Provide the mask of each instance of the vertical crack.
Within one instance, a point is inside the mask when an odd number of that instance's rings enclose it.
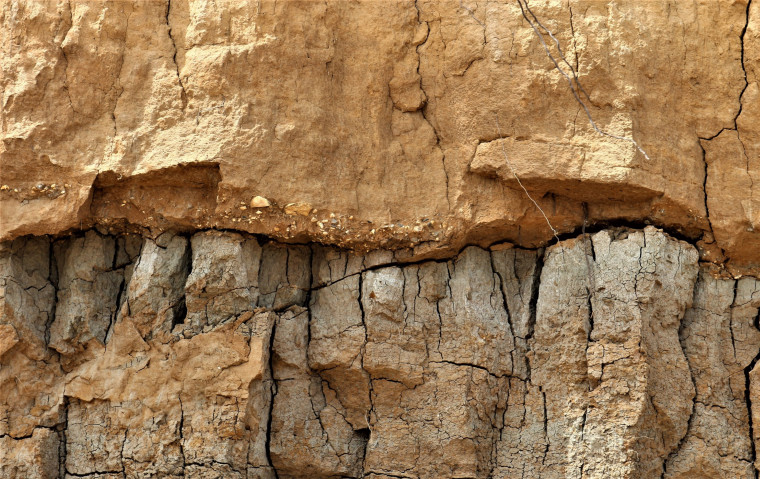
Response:
[[[129,431],[129,428],[125,428],[124,432],[124,436],[121,445],[119,456],[119,458],[121,466],[121,471],[122,477],[127,477],[126,473],[126,469],[124,459],[124,449],[126,444],[128,431]]]
[[[593,118],[590,111],[581,98],[579,92],[583,93],[587,98],[588,95],[579,83],[576,72],[569,63],[561,50],[559,42],[553,34],[544,26],[541,23],[529,7],[527,0],[516,0],[524,18],[531,27],[538,38],[546,54],[554,65],[556,70],[565,78],[576,101],[583,109],[592,128],[599,134],[610,138],[630,142],[649,162],[650,158],[636,140],[630,137],[612,134],[599,128]],[[557,48],[559,60],[555,58],[546,42],[537,25],[548,34],[555,44]],[[571,73],[569,75],[560,65],[560,61],[569,67]]]
[[[738,119],[742,112],[743,108],[743,96],[749,84],[745,62],[745,47],[744,40],[749,23],[750,10],[752,2],[752,0],[748,0],[745,13],[745,24],[739,36],[741,53],[740,52],[741,66],[744,76],[744,86],[741,91],[739,97],[739,107],[736,115],[734,119],[734,128],[737,133],[737,137],[742,147],[744,154],[746,165],[746,170],[751,182],[750,189],[754,186],[754,181],[752,177],[749,173],[749,158],[746,152],[746,148],[742,140],[738,127]]]
[[[44,336],[46,345],[50,345],[50,329],[55,318],[59,289],[58,278],[57,263],[54,251],[54,241],[49,238],[49,259],[48,280],[53,288],[53,300],[49,315],[45,324],[45,329]]]
[[[584,442],[585,426],[586,426],[587,416],[589,408],[585,408],[582,418],[581,431],[581,444],[585,443]],[[583,456],[581,464],[579,477],[583,479],[583,474],[585,466],[585,456]]]
[[[544,251],[536,255],[536,265],[534,270],[534,274],[532,279],[531,296],[529,300],[529,317],[528,332],[526,337],[526,341],[532,339],[537,318],[537,308],[539,297],[539,293],[542,271],[544,266],[544,262],[546,251]]]
[[[584,250],[584,257],[586,265],[588,282],[587,287],[587,300],[589,327],[587,337],[587,352],[592,339],[592,332],[594,327],[593,300],[595,297],[595,289],[596,291],[594,272],[591,262],[590,255],[595,260],[595,255],[592,242],[589,241],[589,237],[586,233],[586,227],[588,219],[588,205],[583,203],[584,218],[582,228],[582,234]]]
[[[542,396],[543,414],[543,430],[545,445],[542,457],[542,465],[545,465],[546,457],[548,453],[549,447],[548,422],[548,420],[546,394],[542,387],[543,386],[539,386],[539,390]]]
[[[104,338],[104,344],[107,344],[109,341],[112,333],[113,327],[119,313],[121,302],[126,289],[126,282],[123,276],[123,270],[120,278],[119,289],[117,293],[116,300],[116,306],[111,315],[110,316],[110,320]]]
[[[498,271],[494,263],[493,252],[489,252],[489,256],[491,263],[492,272],[495,277],[494,280],[494,286],[499,292],[502,298],[503,306],[507,316],[507,324],[511,335],[513,339],[517,339],[513,327],[511,313],[509,310],[507,298],[506,294],[504,290],[505,285],[505,281],[501,275]],[[495,279],[498,279],[498,283],[497,285]]]
[[[744,86],[739,95],[739,108],[735,117],[734,118],[734,127],[738,133],[737,122],[743,108],[742,98],[748,86],[748,79],[745,62],[745,49],[744,40],[749,23],[750,10],[752,2],[752,0],[748,0],[745,12],[745,23],[739,35],[740,43],[740,56],[741,66],[744,76]]]
[[[747,406],[750,444],[751,461],[753,466],[755,479],[760,478],[760,472],[757,468],[757,448],[755,442],[752,405],[751,392],[751,379],[750,374],[760,359],[760,351],[758,353],[744,370],[745,382],[745,402]],[[760,331],[760,310],[759,310],[753,322],[754,328]]]
[[[181,89],[181,97],[182,105],[183,111],[187,104],[187,96],[184,84],[180,75],[179,67],[177,61],[177,48],[175,40],[173,35],[171,26],[169,18],[170,14],[171,6],[171,0],[168,0],[167,3],[165,19],[166,19],[166,24],[168,28],[168,35],[172,45],[174,51],[173,53],[172,60],[175,66],[176,75],[178,80],[179,85]]]
[[[59,477],[66,477],[67,443],[68,416],[69,404],[69,398],[64,395],[63,397],[62,412],[62,421],[60,425],[59,435],[59,449],[58,453],[59,459]]]
[[[426,37],[422,42],[415,46],[415,51],[418,57],[417,66],[417,75],[419,76],[420,88],[425,98],[424,103],[420,111],[422,116],[432,129],[436,139],[436,146],[441,153],[442,168],[445,178],[446,197],[449,210],[451,210],[451,204],[449,188],[449,176],[446,167],[446,158],[441,143],[441,139],[438,131],[432,121],[428,118],[428,114],[427,110],[429,105],[428,100],[429,96],[423,87],[422,76],[420,73],[421,58],[420,47],[426,43],[430,35],[430,29],[428,25]],[[414,0],[414,7],[417,13],[417,22],[419,26],[426,22],[422,22],[421,18],[421,14],[417,0]]]
[[[269,374],[271,379],[270,388],[270,395],[269,408],[267,420],[267,425],[265,443],[265,451],[266,457],[276,479],[280,478],[274,465],[271,456],[271,445],[272,425],[273,413],[275,397],[277,393],[277,384],[274,375],[274,369],[273,365],[274,361],[274,347],[277,324],[274,320],[270,336],[269,353]]]
[[[184,448],[184,410],[180,392],[178,396],[178,400],[180,405],[180,421],[178,426],[179,430],[179,442],[178,440],[180,456],[182,461],[182,467],[183,475],[185,474],[186,458]]]
[[[691,432],[693,420],[696,415],[697,395],[698,390],[694,373],[692,369],[692,365],[689,357],[686,353],[686,349],[683,342],[684,334],[683,330],[684,328],[683,318],[681,318],[678,334],[679,340],[679,345],[686,360],[689,371],[689,376],[694,390],[694,394],[692,400],[691,410],[687,422],[686,431],[679,441],[675,448],[664,458],[662,465],[661,479],[665,479],[667,471],[667,464],[677,457],[684,443]],[[697,283],[701,280],[698,278],[694,285],[693,295],[696,294]]]
[[[716,242],[714,234],[714,230],[711,221],[708,200],[708,194],[707,190],[709,170],[708,163],[706,159],[706,151],[702,142],[705,141],[709,141],[716,136],[720,134],[720,132],[711,138],[699,138],[698,143],[701,150],[703,163],[704,167],[703,188],[704,207],[705,209],[706,220],[708,224],[709,231],[712,236],[712,242]],[[722,256],[724,253],[723,249],[718,246]]]

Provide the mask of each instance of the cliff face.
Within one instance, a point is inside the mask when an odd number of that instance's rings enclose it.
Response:
[[[542,251],[499,245],[489,250],[470,246],[450,260],[400,264],[390,251],[363,256],[323,246],[287,246],[229,232],[203,231],[188,237],[167,233],[155,238],[103,235],[94,231],[51,242],[45,238],[20,238],[4,245],[1,255],[3,324],[0,346],[0,471],[3,477],[540,477],[755,477],[757,416],[752,400],[760,394],[754,366],[760,352],[760,280],[715,279],[698,261],[696,248],[650,227],[644,230],[607,230],[564,241]]]
[[[736,274],[757,266],[760,168],[759,105],[760,5],[746,1],[690,3],[663,1],[468,1],[330,2],[253,0],[249,2],[72,2],[4,2],[2,9],[2,156],[0,203],[4,211],[1,240],[28,234],[54,234],[95,224],[195,229],[226,228],[300,241],[312,240],[361,249],[411,247],[419,257],[450,257],[467,244],[487,245],[504,238],[526,247],[542,246],[553,233],[534,203],[517,184],[516,175],[559,233],[576,231],[584,222],[648,222],[700,241],[704,261],[726,262]],[[266,198],[271,206],[261,209],[256,197]]]
[[[728,2],[507,0],[327,1],[7,1],[0,10],[0,478],[334,478],[635,478],[756,477],[760,468],[760,237],[760,99],[760,3],[750,0]]]

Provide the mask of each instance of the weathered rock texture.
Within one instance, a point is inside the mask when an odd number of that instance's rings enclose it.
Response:
[[[0,240],[86,229],[91,225],[139,225],[157,229],[234,229],[294,241],[313,240],[363,250],[409,248],[420,258],[449,258],[467,244],[487,245],[504,238],[524,247],[542,246],[553,236],[536,203],[558,232],[573,232],[585,223],[624,222],[651,223],[699,241],[702,259],[724,264],[735,273],[756,269],[760,246],[760,102],[760,3],[747,0],[720,2],[561,0],[447,0],[332,2],[257,0],[238,2],[173,1],[6,1],[1,4],[0,206],[3,212]],[[567,82],[568,78],[600,130],[634,140],[636,144],[597,133]],[[535,205],[517,183],[516,175],[535,200]],[[548,51],[567,77],[554,67]]]
[[[362,255],[319,245],[284,245],[233,232],[203,231],[187,236],[168,232],[156,237],[112,236],[93,230],[67,238],[25,237],[1,244],[0,264],[0,476],[122,478],[153,477],[288,477],[629,478],[756,477],[760,381],[755,363],[760,355],[760,280],[715,278],[709,265],[699,265],[697,249],[650,226],[643,230],[609,229],[563,241],[546,249],[530,250],[501,244],[488,249],[470,246],[451,259],[403,263],[390,251]]]
[[[9,478],[549,478],[757,478],[760,467],[760,152],[760,1],[752,0],[685,2],[674,0],[330,0],[171,1],[7,0],[0,3],[0,479]]]

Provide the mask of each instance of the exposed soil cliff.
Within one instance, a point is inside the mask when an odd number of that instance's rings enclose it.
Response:
[[[616,0],[219,1],[173,0],[97,2],[6,0],[0,11],[0,478],[544,478],[758,478],[760,459],[760,228],[760,67],[760,3],[756,0],[701,2]]]
[[[553,235],[536,203],[558,232],[574,232],[585,222],[623,221],[654,224],[703,242],[701,255],[707,261],[726,262],[735,274],[756,266],[760,251],[760,192],[760,98],[760,4],[747,1],[690,3],[671,1],[400,1],[328,2],[263,0],[209,4],[200,1],[94,2],[76,0],[2,3],[2,158],[0,201],[3,211],[2,239],[86,228],[92,223],[141,225],[153,228],[228,228],[293,240],[312,240],[361,249],[408,247],[421,257],[449,257],[468,243],[483,245],[506,239],[528,248],[545,244]],[[517,186],[516,173],[536,204]]]
[[[715,279],[698,261],[696,248],[650,227],[645,230],[609,230],[564,241],[544,250],[469,247],[450,260],[399,264],[390,251],[363,256],[320,246],[286,246],[230,232],[206,231],[187,237],[167,233],[155,239],[88,233],[50,243],[46,238],[20,238],[3,246],[0,260],[3,321],[0,343],[0,472],[3,477],[541,477],[755,477],[757,430],[752,399],[760,395],[755,364],[760,352],[760,280]]]

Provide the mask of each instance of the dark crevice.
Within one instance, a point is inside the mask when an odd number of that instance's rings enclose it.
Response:
[[[109,342],[112,331],[120,310],[120,305],[121,305],[123,296],[125,293],[127,285],[123,275],[124,271],[122,269],[120,280],[119,287],[116,298],[115,307],[110,316],[110,321],[105,333],[104,340],[104,344],[107,344]]]
[[[734,360],[737,360],[736,353],[736,345],[734,329],[733,320],[733,314],[730,314],[728,322],[731,340],[732,351]],[[739,281],[734,279],[733,284],[733,295],[730,308],[736,307],[736,305]]]
[[[171,329],[180,324],[184,324],[187,317],[186,297],[182,296],[176,304],[172,306],[172,316]]]
[[[592,335],[594,327],[594,320],[593,301],[595,297],[596,287],[592,261],[596,263],[596,258],[592,241],[586,231],[586,227],[588,216],[588,208],[586,203],[583,204],[584,218],[581,235],[583,242],[584,252],[583,252],[586,268],[588,283],[586,288],[587,292],[588,325],[587,338],[586,353],[588,353],[588,349],[592,341]]]
[[[755,479],[760,478],[760,471],[756,468],[757,454],[754,433],[753,417],[751,391],[751,379],[750,374],[760,359],[760,351],[758,353],[744,370],[745,382],[745,402],[747,406],[750,445],[751,461],[753,466]],[[760,309],[753,322],[753,327],[760,332]]]
[[[180,407],[180,421],[178,427],[179,438],[178,443],[180,455],[183,465],[182,469],[184,475],[186,464],[187,466],[186,458],[184,450],[184,409],[181,397],[182,394],[178,395],[178,399]]]
[[[55,318],[56,311],[58,300],[59,287],[58,280],[57,262],[54,251],[54,241],[50,240],[49,243],[49,264],[48,279],[53,288],[53,302],[45,326],[45,331],[44,336],[46,345],[50,345],[50,329]]]
[[[548,423],[547,402],[546,397],[546,393],[540,385],[539,390],[542,396],[543,414],[543,429],[545,445],[542,458],[542,465],[545,464],[546,457],[548,453],[549,447]]]
[[[531,295],[529,302],[529,310],[530,318],[528,328],[528,333],[525,339],[528,340],[532,339],[537,318],[537,308],[539,297],[540,284],[542,272],[544,265],[545,250],[539,254],[536,255],[536,264],[532,280]]]
[[[279,478],[278,472],[274,465],[271,455],[271,444],[272,426],[274,403],[277,392],[277,383],[274,377],[274,347],[277,324],[276,319],[273,323],[270,335],[269,352],[269,364],[268,364],[270,380],[270,394],[269,409],[267,419],[267,425],[265,443],[265,451],[266,457],[276,479]]]
[[[503,375],[499,375],[492,372],[487,368],[483,366],[471,363],[463,362],[458,362],[446,360],[441,360],[437,361],[430,361],[430,364],[446,364],[463,367],[468,367],[480,370],[497,379],[511,377],[513,377],[507,374]]]
[[[584,442],[585,428],[587,420],[588,410],[589,412],[590,407],[587,407],[584,411],[582,418],[581,431],[581,444],[585,443]],[[583,479],[583,474],[585,466],[585,457],[584,457],[581,464],[579,477]]]
[[[704,204],[706,219],[710,233],[713,237],[714,242],[714,230],[711,222],[709,209],[707,187],[708,181],[709,169],[708,164],[706,158],[706,151],[701,141],[708,141],[711,139],[699,138],[698,143],[701,150],[703,164],[704,166],[703,185],[703,192]],[[722,256],[724,253],[723,248],[720,248]]]
[[[67,445],[68,416],[69,406],[69,398],[64,395],[63,398],[62,410],[61,414],[62,420],[57,427],[58,427],[59,444],[59,477],[65,477],[66,471]]]
[[[492,271],[496,278],[498,278],[498,284],[494,285],[500,294],[505,312],[507,317],[507,325],[511,336],[515,341],[516,337],[512,321],[512,315],[508,306],[507,296],[505,290],[505,280],[498,271],[494,262],[493,253],[489,251],[489,255]],[[511,362],[514,364],[514,357]]]
[[[94,470],[93,472],[83,473],[76,473],[66,470],[61,477],[71,476],[76,477],[89,478],[93,478],[93,476],[112,475],[110,474],[118,475],[122,474],[122,470],[114,471],[104,471]]]
[[[180,75],[179,67],[177,61],[177,48],[175,40],[173,35],[171,26],[169,18],[170,14],[171,6],[171,0],[168,0],[167,3],[165,19],[168,30],[168,35],[172,45],[173,49],[173,53],[172,60],[175,66],[175,70],[178,82],[181,89],[181,97],[182,105],[183,111],[187,105],[187,96],[185,88],[182,79]]]
[[[587,299],[588,317],[588,321],[589,325],[587,335],[587,346],[586,350],[588,351],[588,347],[592,341],[592,335],[594,327],[594,318],[592,302],[593,291],[587,289]]]
[[[171,306],[172,314],[171,328],[170,331],[174,329],[174,327],[181,324],[185,324],[187,317],[186,295],[183,293],[176,303]],[[184,236],[187,242],[187,246],[182,261],[183,266],[181,267],[182,275],[182,283],[185,284],[193,269],[193,253],[191,237],[186,237]]]
[[[307,350],[311,344],[312,336],[311,338],[312,316],[312,286],[314,279],[313,269],[314,259],[314,249],[310,247],[309,250],[308,270],[309,274],[309,278],[308,283],[309,287],[306,291],[306,294],[304,304],[306,308],[307,320],[307,340],[306,344]],[[287,277],[287,271],[286,273],[286,279]]]
[[[362,442],[363,445],[362,450],[362,470],[364,470],[364,460],[366,459],[367,449],[369,443],[370,435],[371,437],[371,432],[369,428],[360,428],[362,429],[355,430],[354,433]]]
[[[663,459],[661,479],[665,478],[667,470],[667,463],[677,456],[688,437],[692,429],[692,424],[693,420],[696,415],[697,395],[698,390],[695,377],[690,359],[686,352],[683,342],[685,336],[683,331],[684,327],[683,318],[681,318],[678,334],[680,348],[686,360],[689,371],[689,376],[694,390],[694,394],[692,398],[692,405],[690,414],[688,418],[686,431],[679,441],[675,448]],[[694,290],[692,294],[695,295],[699,276],[694,285]]]

